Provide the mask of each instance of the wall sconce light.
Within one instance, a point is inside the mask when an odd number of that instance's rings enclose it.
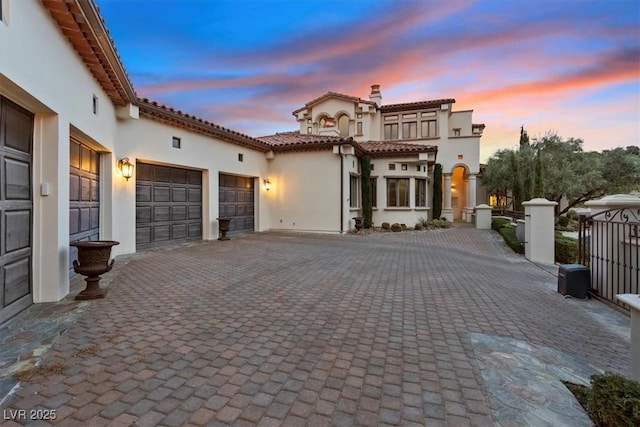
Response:
[[[454,183],[451,184],[451,189],[456,189],[456,184]]]
[[[133,176],[133,172],[134,166],[129,160],[129,158],[125,157],[118,161],[118,168],[121,172],[123,177],[127,180]]]
[[[269,179],[268,178],[263,180],[265,190],[268,191],[271,189],[271,183]]]

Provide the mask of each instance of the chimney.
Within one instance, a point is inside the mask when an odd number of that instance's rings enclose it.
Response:
[[[376,84],[371,86],[371,92],[369,96],[369,99],[374,102],[375,102],[378,107],[382,106],[381,105],[382,97],[380,90],[380,84]]]

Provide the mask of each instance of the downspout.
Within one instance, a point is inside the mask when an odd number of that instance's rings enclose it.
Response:
[[[340,164],[340,233],[343,234],[344,230],[343,226],[344,222],[344,172],[343,174],[344,166],[344,157],[342,151],[342,145],[339,145],[339,154],[341,159]]]

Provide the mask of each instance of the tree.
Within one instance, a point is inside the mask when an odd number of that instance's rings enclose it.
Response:
[[[372,224],[372,191],[370,178],[371,164],[369,155],[365,154],[360,158],[361,166],[361,179],[362,195],[363,217],[363,224],[364,228],[371,228]]]
[[[544,187],[543,166],[540,151],[537,151],[535,158],[535,171],[533,188],[532,197],[537,198],[543,198],[545,193],[544,192]]]
[[[498,206],[506,206],[507,195],[511,192],[512,187],[511,170],[510,157],[513,150],[503,149],[496,152],[489,160],[483,174],[482,180],[488,192],[496,195]]]
[[[442,164],[436,163],[434,167],[433,193],[433,219],[439,219],[442,212]]]
[[[515,151],[511,151],[510,153],[511,175],[512,183],[511,187],[513,199],[513,210],[518,211],[522,210],[523,195],[522,186],[522,182],[519,169],[519,162],[518,155]]]

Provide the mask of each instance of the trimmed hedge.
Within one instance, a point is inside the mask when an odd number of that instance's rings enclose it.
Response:
[[[384,222],[381,224],[381,228],[387,230],[391,229],[390,228],[390,224],[388,222]]]
[[[586,411],[596,426],[640,426],[640,383],[609,372],[601,375],[592,375],[591,380],[592,386],[589,388],[569,383],[565,384],[573,393]]]
[[[401,232],[402,230],[402,226],[400,224],[396,223],[395,223],[391,225],[391,231],[396,232]]]
[[[555,261],[562,264],[573,264],[578,262],[578,240],[572,238],[561,236],[556,235],[555,240]]]
[[[452,224],[444,218],[440,219],[435,219],[430,222],[431,226],[435,227],[436,228],[449,228],[453,225]]]
[[[503,225],[498,231],[503,238],[507,245],[515,252],[519,254],[524,254],[524,245],[517,239],[515,227],[510,225]]]
[[[506,219],[502,218],[493,218],[492,221],[491,225],[492,229],[499,232],[502,227],[510,223],[510,221]]]

